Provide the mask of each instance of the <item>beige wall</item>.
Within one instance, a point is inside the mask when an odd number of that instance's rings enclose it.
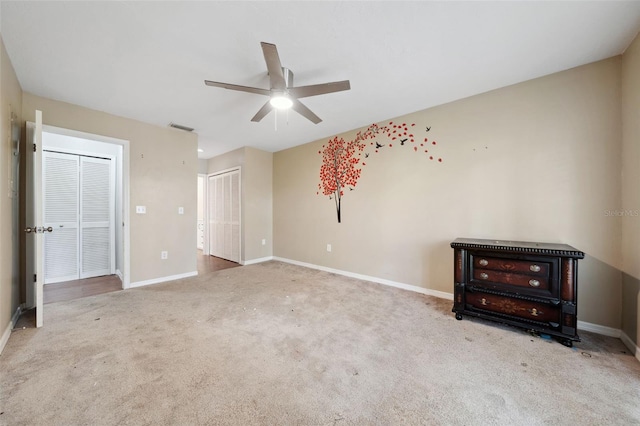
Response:
[[[241,210],[242,214],[241,225],[242,242],[241,249],[241,262],[245,263],[272,256],[273,224],[272,181],[273,154],[268,152],[248,147],[244,147],[209,159],[208,166],[208,173],[214,173],[234,168],[241,168]],[[266,245],[261,245],[264,238]]]
[[[197,135],[170,128],[160,127],[62,102],[23,93],[23,118],[28,121],[34,121],[34,110],[42,110],[44,124],[130,141],[130,241],[131,283],[197,272],[196,259],[197,170],[198,166],[197,151]],[[134,213],[137,205],[146,206],[146,214],[142,215]],[[168,260],[161,260],[160,251],[168,251]],[[184,215],[178,215],[178,207],[184,207]]]
[[[624,53],[622,61],[622,133],[623,137],[622,156],[622,208],[624,212],[621,218],[622,224],[622,253],[624,277],[623,320],[622,328],[626,335],[633,340],[636,345],[640,342],[640,335],[638,335],[640,316],[639,308],[640,304],[640,34]]]
[[[240,148],[215,157],[208,160],[208,174],[215,173],[235,168],[244,166],[245,152],[245,148]]]
[[[243,169],[244,186],[243,197],[245,257],[246,261],[273,256],[272,244],[273,236],[273,213],[272,186],[273,164],[273,154],[268,152],[248,147],[245,150],[245,165]],[[266,245],[261,245],[264,238]]]
[[[21,124],[22,91],[1,37],[0,38],[0,335],[3,339],[9,336],[4,334],[8,329],[10,331],[11,319],[20,304],[19,253],[19,243],[20,233],[17,225],[18,215],[18,199],[15,193],[10,196],[11,186],[10,181],[14,181],[17,186],[17,169],[13,163],[13,155],[10,137],[11,133],[11,112],[15,113],[17,121]]]
[[[326,196],[316,195],[321,159],[319,152],[326,139],[274,153],[274,256],[361,274],[448,293],[452,291],[452,251],[448,244],[457,237],[542,241],[567,243],[585,252],[587,257],[580,265],[579,320],[620,329],[621,271],[621,219],[604,213],[621,205],[621,150],[620,57],[595,63],[404,116],[391,121],[413,123],[418,142],[426,136],[438,144],[425,147],[443,163],[429,160],[426,153],[399,146],[385,147],[370,156],[355,189],[346,193],[342,203],[342,223],[337,223],[334,203]],[[342,135],[348,140],[355,138],[354,131]],[[390,141],[381,136],[380,142],[387,145]],[[332,252],[326,252],[327,243],[332,245]]]

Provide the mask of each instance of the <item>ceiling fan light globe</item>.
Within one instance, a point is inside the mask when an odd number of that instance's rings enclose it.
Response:
[[[274,108],[279,109],[288,109],[292,107],[293,103],[291,99],[289,97],[285,96],[274,96],[270,98],[270,103]]]

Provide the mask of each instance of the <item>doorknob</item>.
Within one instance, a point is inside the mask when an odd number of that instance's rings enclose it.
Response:
[[[48,227],[26,227],[25,230],[26,233],[39,233],[52,232],[53,230],[54,229],[50,226]]]

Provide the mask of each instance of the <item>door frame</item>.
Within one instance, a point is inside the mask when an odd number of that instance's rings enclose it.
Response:
[[[122,257],[123,271],[117,271],[122,283],[122,288],[126,289],[130,288],[131,267],[130,262],[130,141],[102,135],[69,129],[48,125],[43,125],[43,132],[78,138],[85,139],[122,146],[122,162],[116,167],[116,175],[120,172],[117,168],[121,167],[122,184],[122,220],[123,224],[122,245]],[[120,223],[115,223],[116,232],[121,229]],[[75,151],[76,154],[84,155],[88,154],[88,152]]]

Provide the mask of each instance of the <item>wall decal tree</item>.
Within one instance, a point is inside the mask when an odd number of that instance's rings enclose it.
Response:
[[[367,166],[363,159],[368,159],[371,153],[366,150],[378,153],[384,148],[393,148],[395,140],[399,140],[402,147],[408,142],[407,146],[412,144],[414,153],[419,151],[414,134],[410,132],[410,127],[414,127],[415,123],[409,125],[405,123],[395,125],[391,120],[387,125],[381,126],[374,124],[370,126],[364,131],[358,132],[354,140],[348,141],[336,136],[327,142],[318,153],[322,156],[322,164],[320,170],[320,181],[317,194],[321,193],[335,202],[338,223],[341,223],[341,203],[347,187],[352,192],[361,176],[362,166]],[[374,140],[379,135],[387,137],[387,144]],[[418,144],[423,148],[428,141],[425,136],[423,143]],[[426,132],[430,131],[432,127],[427,127]],[[424,149],[424,153],[428,153],[428,149]],[[442,162],[442,158],[438,158],[438,162]],[[437,145],[434,140],[431,145]],[[428,159],[433,160],[433,154]]]
[[[324,195],[328,195],[335,201],[338,222],[341,223],[341,203],[345,188],[349,186],[355,187],[361,174],[361,168],[357,167],[361,160],[355,154],[363,151],[365,147],[361,133],[358,133],[358,137],[352,141],[347,142],[342,138],[335,137],[329,140],[327,144],[323,146],[323,150],[319,152],[323,155],[323,160],[320,172],[320,183],[317,185]]]

